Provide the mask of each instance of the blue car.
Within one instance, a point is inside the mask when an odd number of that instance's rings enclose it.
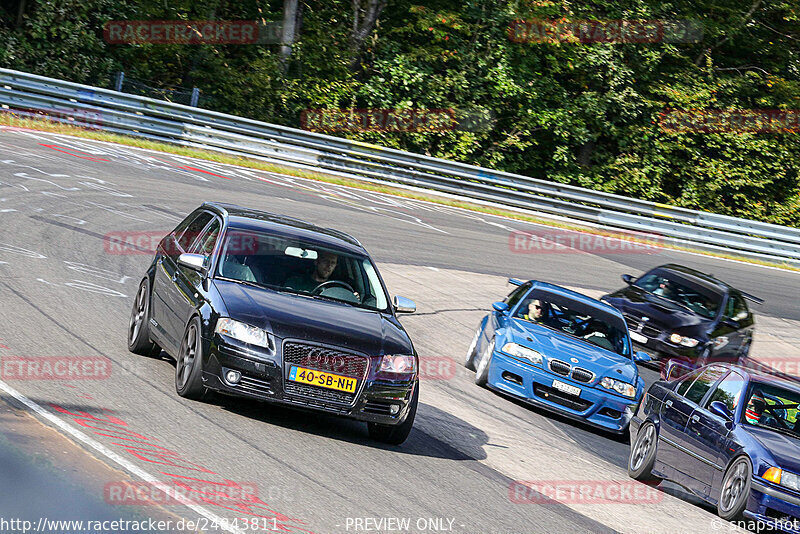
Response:
[[[556,285],[533,280],[525,282],[509,279],[515,288],[504,300],[493,304],[493,311],[483,319],[467,353],[465,366],[476,371],[475,380],[477,384],[613,433],[625,433],[643,394],[645,383],[639,375],[636,362],[650,360],[646,352],[633,353],[626,323],[621,313],[610,305]]]
[[[750,519],[787,532],[800,532],[800,400],[800,382],[730,364],[712,364],[671,380],[654,382],[648,390],[639,409],[630,424],[631,450],[628,465],[629,476],[638,480],[668,480],[678,484],[715,507],[720,517],[729,520]],[[667,378],[671,377],[684,366],[673,360],[668,363]]]

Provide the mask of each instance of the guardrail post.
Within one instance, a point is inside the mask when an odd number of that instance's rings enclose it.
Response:
[[[115,90],[118,92],[122,92],[122,88],[124,80],[125,75],[123,71],[118,71],[116,77],[115,86]]]
[[[191,100],[190,105],[192,107],[197,107],[199,98],[199,89],[195,86],[192,90]]]

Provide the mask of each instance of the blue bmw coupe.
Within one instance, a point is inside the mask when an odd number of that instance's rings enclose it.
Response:
[[[622,314],[610,305],[556,285],[533,280],[525,282],[509,279],[515,288],[504,300],[493,304],[493,311],[482,320],[467,353],[465,365],[476,372],[475,380],[477,384],[614,433],[625,432],[643,394],[645,383],[639,375],[636,362],[650,360],[646,353],[632,351],[628,329]]]
[[[628,468],[629,475],[638,480],[658,481],[664,479],[677,483],[715,507],[722,518],[731,520],[743,517],[788,532],[800,532],[800,383],[762,372],[725,364],[713,364],[693,371],[677,379],[657,382],[651,385],[630,425],[631,447]],[[670,378],[677,367],[685,367],[671,360],[666,375]]]

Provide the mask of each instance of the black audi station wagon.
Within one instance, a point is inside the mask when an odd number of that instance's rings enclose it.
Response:
[[[162,349],[176,360],[175,384],[178,395],[198,400],[209,390],[338,414],[367,422],[371,438],[391,444],[402,444],[412,428],[418,402],[418,358],[410,339],[396,315],[415,311],[415,303],[402,297],[388,298],[386,288],[370,256],[356,239],[338,230],[319,227],[296,219],[221,203],[206,203],[193,212],[160,242],[154,259],[141,282],[133,306],[128,335],[129,351],[140,354],[157,354]]]

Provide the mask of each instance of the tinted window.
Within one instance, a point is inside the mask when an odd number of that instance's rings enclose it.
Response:
[[[699,403],[708,391],[719,378],[725,374],[726,369],[721,367],[709,367],[697,378],[691,386],[686,394],[686,398],[692,402]]]
[[[724,403],[732,413],[734,412],[739,400],[740,393],[744,383],[744,378],[733,371],[721,381],[710,397],[706,407],[716,400]]]
[[[513,290],[503,301],[508,305],[509,309],[513,308],[531,287],[531,283],[525,283],[518,287]]]
[[[681,378],[681,382],[676,391],[677,395],[684,395],[689,387],[693,382],[699,373],[699,371],[694,371],[682,379]]]
[[[176,235],[177,243],[181,250],[187,251],[192,243],[193,243],[200,233],[212,219],[212,214],[204,211],[197,215],[182,232]]]
[[[770,429],[774,431],[786,433],[795,437],[800,437],[800,422],[798,422],[798,409],[800,405],[800,392],[777,385],[758,383],[752,383],[749,389],[742,421],[747,424]]]
[[[195,242],[190,251],[189,252],[206,255],[210,255],[213,251],[221,226],[219,220],[215,218],[206,228]]]
[[[682,276],[677,272],[666,269],[655,269],[637,280],[634,285],[646,291],[662,298],[676,303],[706,318],[714,318],[721,305],[722,294],[708,287]]]

